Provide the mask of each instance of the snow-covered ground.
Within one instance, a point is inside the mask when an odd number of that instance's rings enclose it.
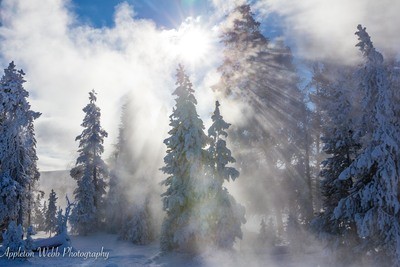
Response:
[[[226,267],[237,266],[253,267],[264,266],[278,267],[317,266],[328,266],[324,261],[326,260],[321,251],[315,248],[296,255],[290,255],[285,247],[268,249],[256,252],[252,250],[243,247],[235,252],[217,252],[213,251],[205,252],[198,256],[194,257],[191,255],[180,253],[168,253],[163,255],[159,251],[159,246],[158,242],[145,246],[134,245],[129,242],[118,240],[117,235],[105,234],[96,234],[88,236],[72,236],[71,238],[74,251],[70,253],[69,248],[59,248],[58,251],[49,251],[49,257],[35,253],[33,257],[30,257],[26,260],[8,260],[3,256],[0,260],[0,266],[54,266],[58,267],[71,266],[102,266],[106,267],[141,266],[183,266],[187,267],[210,266]]]

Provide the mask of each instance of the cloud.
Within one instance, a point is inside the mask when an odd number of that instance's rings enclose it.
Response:
[[[246,0],[208,0],[211,2],[215,9],[215,15],[218,17],[222,17],[228,13],[236,7],[237,6],[246,3]]]
[[[124,2],[115,8],[115,26],[111,28],[95,28],[78,22],[74,14],[70,12],[69,3],[61,0],[3,0],[0,7],[2,24],[0,35],[1,66],[7,67],[9,61],[14,60],[18,68],[25,69],[27,83],[25,87],[31,94],[30,101],[33,109],[43,114],[36,122],[37,146],[40,170],[64,169],[73,166],[76,156],[77,144],[74,138],[83,131],[80,125],[84,116],[82,109],[88,102],[88,92],[94,88],[98,93],[98,104],[102,112],[102,124],[105,130],[109,132],[109,136],[106,140],[106,154],[110,154],[116,139],[120,117],[120,109],[128,93],[132,94],[136,113],[138,145],[153,143],[155,147],[148,149],[158,151],[168,125],[168,116],[158,116],[160,110],[169,113],[173,104],[173,98],[171,94],[175,87],[175,70],[177,63],[177,55],[171,47],[175,45],[173,39],[183,31],[177,30],[161,30],[150,20],[134,19],[134,8]]]
[[[358,58],[359,53],[355,47],[357,40],[354,34],[357,25],[361,24],[366,27],[377,49],[388,53],[399,52],[400,36],[396,34],[399,30],[400,18],[397,11],[400,10],[400,2],[388,0],[379,1],[369,0],[355,0],[351,1],[343,0],[330,1],[324,0],[304,0],[300,1],[292,0],[263,0],[255,2],[255,8],[265,15],[275,12],[282,16],[285,32],[286,39],[292,39],[296,47],[298,55],[310,59],[335,59],[340,61],[351,62]]]

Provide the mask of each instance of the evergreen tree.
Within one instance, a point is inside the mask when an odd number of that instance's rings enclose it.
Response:
[[[57,198],[56,194],[53,189],[52,189],[49,195],[48,204],[47,211],[46,209],[45,221],[46,229],[45,227],[46,232],[50,232],[51,235],[51,233],[56,231],[57,223],[56,212],[57,214],[57,207],[56,205],[58,197]]]
[[[118,233],[121,239],[128,240],[136,244],[146,244],[152,241],[154,237],[154,228],[149,208],[150,192],[152,186],[149,179],[152,175],[147,172],[143,175],[140,162],[145,161],[143,153],[135,153],[137,141],[135,138],[135,132],[138,131],[134,126],[134,116],[131,111],[132,107],[132,101],[129,95],[128,100],[122,107],[121,122],[119,130],[118,141],[115,147],[115,151],[111,163],[109,190],[107,197],[107,216],[106,220],[107,228],[110,232]]]
[[[383,264],[388,257],[393,260],[392,264],[400,265],[400,232],[399,217],[400,206],[398,193],[400,170],[400,152],[398,144],[400,137],[399,119],[395,114],[394,92],[389,81],[388,71],[382,55],[376,51],[365,28],[359,25],[356,34],[359,40],[358,46],[363,55],[365,63],[358,73],[360,80],[360,88],[364,94],[362,126],[359,131],[363,135],[362,142],[363,148],[361,152],[347,168],[340,174],[339,179],[343,181],[351,181],[353,185],[347,197],[341,199],[334,213],[335,219],[348,220],[354,221],[357,227],[357,232],[362,241],[364,251],[372,255]]]
[[[63,232],[64,230],[64,219],[63,210],[59,207],[57,212],[56,219],[57,224],[56,229],[56,234],[59,234]]]
[[[118,140],[111,160],[110,161],[110,170],[109,190],[106,199],[106,220],[107,230],[113,233],[118,233],[124,235],[120,232],[126,225],[124,218],[128,217],[128,213],[130,212],[129,205],[130,205],[127,192],[133,191],[132,185],[134,184],[133,179],[135,172],[135,159],[131,152],[131,148],[130,144],[132,136],[132,119],[129,113],[130,105],[130,101],[128,97],[128,101],[122,107],[121,121],[119,129]]]
[[[230,180],[234,181],[239,176],[239,172],[233,167],[227,167],[226,165],[230,163],[234,163],[237,161],[231,156],[231,151],[227,148],[225,139],[228,135],[227,130],[230,126],[230,124],[225,122],[220,112],[219,107],[220,105],[218,101],[216,101],[215,109],[213,114],[211,118],[212,120],[212,124],[208,130],[208,135],[211,140],[209,150],[212,158],[211,162],[212,168],[215,173],[215,177],[214,177],[217,187],[222,188],[223,182],[225,181],[229,182]]]
[[[34,130],[33,121],[39,117],[40,113],[32,111],[27,100],[29,94],[23,87],[25,73],[22,70],[16,71],[14,62],[11,62],[6,70],[4,70],[4,75],[0,81],[0,156],[1,162],[0,175],[2,199],[0,202],[0,224],[4,227],[12,220],[16,220],[18,224],[22,224],[24,220],[24,216],[28,215],[28,221],[30,218],[30,204],[32,197],[32,191],[35,183],[39,178],[39,173],[36,164],[37,159],[36,152],[36,142],[34,134]]]
[[[25,243],[23,239],[23,232],[22,225],[18,225],[14,222],[16,221],[11,221],[8,226],[7,230],[2,234],[3,238],[3,249],[6,248],[11,252],[25,251]]]
[[[258,241],[259,241],[261,245],[265,245],[267,243],[268,237],[267,224],[265,222],[264,217],[261,221],[260,225],[260,229],[258,237]]]
[[[106,185],[105,179],[108,175],[108,169],[101,156],[104,151],[103,143],[106,136],[107,138],[107,132],[103,130],[100,124],[100,110],[96,105],[96,94],[94,90],[88,93],[90,102],[83,110],[86,115],[81,126],[84,127],[83,133],[76,137],[76,141],[79,141],[79,155],[74,168],[70,172],[71,177],[77,181],[77,187],[74,192],[76,203],[71,215],[71,222],[73,230],[81,234],[85,234],[94,231],[100,227],[104,216],[103,211],[104,198]]]
[[[41,203],[44,196],[44,192],[42,191],[36,195],[36,199],[33,203],[33,214],[32,223],[35,227],[36,230],[39,231],[43,230],[45,225],[45,215],[44,210],[45,208]]]
[[[45,217],[47,213],[47,203],[45,200],[43,205],[42,212],[42,213],[44,217],[44,223],[42,227],[43,229],[41,230],[45,230],[46,225],[45,221]]]
[[[349,253],[357,244],[355,226],[350,220],[332,220],[334,210],[337,206],[340,200],[348,196],[352,183],[350,179],[345,181],[339,180],[340,173],[349,166],[357,155],[360,148],[360,143],[356,141],[356,137],[354,133],[359,123],[356,117],[356,107],[348,99],[354,99],[352,89],[354,86],[354,78],[351,69],[343,68],[339,72],[335,66],[327,66],[316,71],[313,78],[319,80],[320,86],[318,92],[315,96],[318,100],[319,109],[321,113],[320,118],[323,123],[321,127],[323,148],[321,150],[329,156],[321,162],[322,168],[320,173],[321,179],[322,211],[313,222],[312,226],[318,233],[320,238],[326,241],[342,264],[348,264],[355,259],[353,252]]]
[[[127,200],[125,195],[124,184],[118,176],[117,177],[116,171],[112,170],[110,171],[109,190],[106,199],[106,220],[107,230],[111,233],[119,233],[124,225],[124,218],[127,212],[128,206]]]
[[[260,229],[259,233],[258,238],[259,245],[263,246],[268,245],[273,246],[277,242],[277,238],[274,227],[272,218],[269,219],[268,224],[268,226],[264,219],[264,217],[261,221],[260,225]]]
[[[32,251],[34,248],[34,242],[32,236],[36,234],[36,233],[31,225],[27,229],[27,236],[24,243],[25,249],[25,251]]]
[[[213,216],[216,221],[215,230],[215,241],[217,246],[225,248],[232,248],[234,242],[236,238],[242,238],[241,224],[246,222],[244,217],[245,211],[244,207],[238,204],[223,185],[224,181],[233,181],[239,176],[239,172],[233,167],[228,167],[228,163],[234,163],[235,161],[226,145],[226,141],[224,139],[229,135],[226,131],[230,126],[230,124],[226,123],[220,113],[219,107],[220,105],[217,100],[214,113],[212,116],[212,124],[208,130],[208,134],[210,138],[210,146],[208,150],[211,158],[210,161],[214,184],[212,186],[215,195],[212,197],[216,200],[212,205],[215,210]]]
[[[209,140],[204,133],[204,126],[196,111],[196,106],[197,102],[194,96],[194,91],[188,76],[185,73],[183,66],[179,65],[177,72],[177,87],[173,94],[178,97],[175,100],[176,104],[170,117],[170,125],[172,128],[169,132],[169,137],[163,141],[167,147],[167,154],[164,159],[165,165],[161,170],[169,176],[161,183],[168,188],[162,195],[163,204],[163,208],[167,213],[162,225],[161,236],[161,250],[165,251],[178,249],[192,251],[196,249],[196,244],[200,241],[208,234],[207,229],[209,229],[205,221],[196,217],[200,213],[195,213],[209,188],[210,184],[208,180],[205,176],[204,164],[208,158],[207,151],[203,150]]]
[[[292,213],[301,214],[302,221],[309,221],[313,215],[312,202],[310,160],[307,161],[307,154],[310,150],[307,137],[307,129],[304,123],[305,106],[303,102],[303,96],[297,85],[298,81],[291,52],[280,40],[271,45],[267,38],[263,36],[260,30],[260,23],[256,21],[249,5],[245,4],[237,7],[228,15],[225,25],[222,29],[221,40],[224,45],[223,57],[223,64],[217,69],[221,74],[220,81],[212,88],[225,95],[239,107],[244,118],[241,122],[230,129],[230,135],[235,149],[239,167],[244,178],[238,181],[240,187],[249,198],[249,211],[255,213],[266,213],[268,208],[273,208],[276,216],[278,232],[282,235],[283,227],[282,213],[285,209]],[[259,190],[262,184],[265,190]],[[272,207],[271,202],[278,203]],[[281,193],[290,191],[287,195]]]
[[[19,184],[8,175],[3,174],[0,180],[1,189],[0,193],[2,197],[1,205],[0,209],[1,227],[3,231],[6,228],[11,218],[18,218],[19,194],[20,188]]]
[[[154,230],[152,229],[152,225],[150,213],[149,208],[149,202],[147,199],[144,203],[140,203],[136,205],[133,204],[129,213],[127,213],[124,219],[125,222],[122,229],[120,235],[122,239],[130,241],[135,244],[142,245],[150,244],[149,243],[154,240]]]
[[[286,229],[287,239],[289,242],[289,246],[292,252],[297,253],[301,252],[300,253],[304,252],[305,246],[304,242],[305,238],[304,236],[307,235],[305,231],[301,225],[298,218],[295,218],[293,214],[289,214],[287,221]]]
[[[60,207],[57,213],[57,217],[56,234],[63,242],[62,246],[67,247],[71,245],[70,238],[68,234],[67,224],[68,222],[71,210],[75,203],[71,203],[68,197],[66,195],[66,200],[67,204],[64,215],[63,211]]]

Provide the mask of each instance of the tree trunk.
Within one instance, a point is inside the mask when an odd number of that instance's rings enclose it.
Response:
[[[20,206],[17,219],[17,225],[22,225],[23,223],[23,205],[21,196],[19,196],[19,206]]]
[[[283,220],[282,215],[282,209],[280,207],[276,207],[275,210],[276,223],[277,227],[277,231],[278,237],[282,237],[283,236],[284,228]]]
[[[312,182],[310,162],[310,145],[311,147],[310,140],[309,129],[307,126],[305,129],[305,145],[305,170],[306,180],[309,198],[309,207],[305,207],[306,213],[307,211],[306,218],[309,223],[312,218],[314,209],[313,208],[314,201],[313,194]],[[304,116],[305,121],[305,125],[307,124],[308,120],[307,110],[305,110],[305,118]]]
[[[95,192],[94,193],[94,205],[97,211],[98,205],[98,200],[97,198],[98,188],[97,175],[96,168],[94,165],[93,170],[93,180]]]
[[[32,214],[31,207],[31,202],[32,196],[31,189],[31,185],[29,182],[28,188],[29,192],[28,199],[28,215],[27,213],[28,217],[27,219],[28,221],[28,227],[31,226],[31,212]]]

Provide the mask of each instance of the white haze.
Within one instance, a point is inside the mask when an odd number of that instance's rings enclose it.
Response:
[[[140,160],[139,172],[144,175],[155,175],[150,179],[156,185],[164,177],[158,169],[162,163],[162,158],[166,148],[162,141],[168,135],[168,116],[171,112],[174,102],[171,94],[175,87],[175,70],[179,61],[185,61],[174,47],[177,38],[191,27],[202,27],[211,38],[210,50],[206,57],[196,64],[188,61],[187,68],[195,88],[198,102],[198,112],[207,126],[217,98],[221,101],[222,114],[227,122],[234,124],[240,123],[243,108],[236,103],[214,95],[210,88],[219,78],[215,69],[221,62],[218,44],[218,20],[238,3],[245,0],[211,0],[216,9],[209,22],[205,18],[187,20],[177,30],[161,30],[151,20],[139,20],[134,18],[134,7],[124,4],[119,5],[115,12],[115,26],[111,28],[95,28],[80,23],[68,7],[68,2],[63,0],[0,0],[1,23],[0,32],[0,66],[5,69],[10,61],[14,60],[18,68],[25,69],[27,82],[25,87],[30,93],[30,100],[33,110],[41,112],[42,116],[35,122],[40,171],[71,169],[75,162],[78,144],[73,140],[83,130],[80,126],[84,115],[81,109],[88,103],[88,92],[94,88],[98,93],[98,104],[102,112],[102,125],[109,134],[105,144],[106,157],[111,154],[117,139],[121,108],[129,92],[133,97],[134,141],[131,145]],[[400,43],[399,29],[400,17],[396,14],[400,8],[400,1],[342,0],[333,1],[317,0],[264,0],[252,2],[254,11],[264,17],[274,11],[282,16],[285,39],[295,46],[296,55],[309,59],[334,58],[343,62],[357,60],[358,51],[354,46],[357,41],[354,35],[357,23],[366,26],[377,48],[388,53],[397,50]],[[229,188],[241,204],[247,196],[238,196],[236,188]],[[157,204],[161,204],[157,188]],[[221,261],[226,262],[225,255],[221,254]],[[258,222],[249,222],[254,224],[258,227]]]
[[[80,126],[84,115],[81,109],[88,103],[88,92],[94,88],[98,94],[98,104],[102,112],[102,126],[110,134],[105,142],[106,156],[112,152],[112,144],[116,142],[120,117],[120,109],[128,92],[132,94],[138,116],[137,129],[137,145],[151,144],[150,150],[163,146],[168,119],[167,113],[170,113],[173,102],[172,92],[175,86],[175,70],[179,61],[186,62],[177,55],[178,51],[173,48],[179,35],[193,23],[200,23],[195,20],[186,21],[180,30],[159,30],[151,20],[135,20],[133,7],[125,3],[116,6],[115,17],[115,27],[98,29],[87,25],[79,24],[74,14],[69,11],[68,2],[60,0],[4,0],[1,4],[2,26],[0,30],[1,42],[1,66],[6,67],[10,61],[14,60],[18,68],[22,68],[26,73],[26,88],[30,93],[30,99],[33,109],[43,114],[36,122],[37,147],[39,158],[39,166],[41,170],[53,170],[71,168],[76,157],[77,143],[73,140],[83,130]],[[210,114],[213,103],[199,99],[200,103],[205,105],[201,109]],[[210,90],[202,85],[202,77],[197,77],[197,83],[202,90]],[[209,97],[209,93],[197,90],[200,96]],[[188,66],[190,75],[195,66]],[[208,66],[216,62],[208,61]],[[160,111],[165,115],[160,119]]]
[[[296,46],[296,51],[299,56],[309,59],[322,59],[335,60],[341,63],[351,63],[355,61],[359,58],[358,50],[354,47],[357,42],[357,38],[354,34],[358,24],[362,24],[367,30],[378,50],[385,52],[388,56],[398,52],[400,47],[400,18],[399,14],[400,8],[400,1],[394,0],[337,0],[333,1],[327,0],[261,0],[255,1],[254,6],[257,11],[263,15],[266,16],[272,12],[276,12],[282,17],[284,34],[287,40]]]
[[[36,123],[36,131],[38,143],[39,165],[41,170],[69,169],[74,163],[77,145],[74,139],[83,130],[80,126],[84,115],[82,109],[88,102],[87,94],[92,88],[98,92],[98,104],[102,111],[102,122],[110,137],[106,139],[106,155],[110,154],[116,139],[121,106],[126,93],[133,93],[137,111],[143,120],[153,119],[153,123],[140,124],[143,139],[138,139],[138,143],[143,144],[149,139],[160,145],[169,120],[159,120],[157,114],[161,111],[168,114],[173,104],[171,93],[174,88],[174,76],[177,63],[182,60],[174,46],[178,37],[191,27],[201,25],[211,38],[210,53],[196,65],[188,64],[189,73],[195,85],[199,104],[199,112],[207,124],[213,108],[214,97],[209,87],[219,78],[214,69],[220,62],[220,53],[215,53],[218,45],[216,21],[243,0],[232,0],[228,1],[212,0],[216,11],[208,18],[186,20],[178,30],[160,30],[149,20],[134,19],[134,8],[125,3],[115,8],[115,27],[98,29],[80,23],[68,7],[68,1],[58,0],[2,0],[1,4],[0,53],[0,64],[4,69],[11,60],[26,72],[26,88],[30,91],[32,108],[43,113]],[[389,53],[397,50],[400,43],[399,29],[400,19],[396,12],[400,7],[400,1],[343,0],[331,1],[305,0],[301,1],[283,0],[252,1],[254,12],[265,16],[274,11],[281,15],[286,40],[292,44],[297,55],[310,59],[334,58],[343,62],[353,61],[358,55],[354,33],[357,24],[361,23],[366,26],[376,46]],[[233,123],[240,117],[236,108],[224,102],[222,108],[227,120]],[[161,130],[155,130],[159,125]]]

